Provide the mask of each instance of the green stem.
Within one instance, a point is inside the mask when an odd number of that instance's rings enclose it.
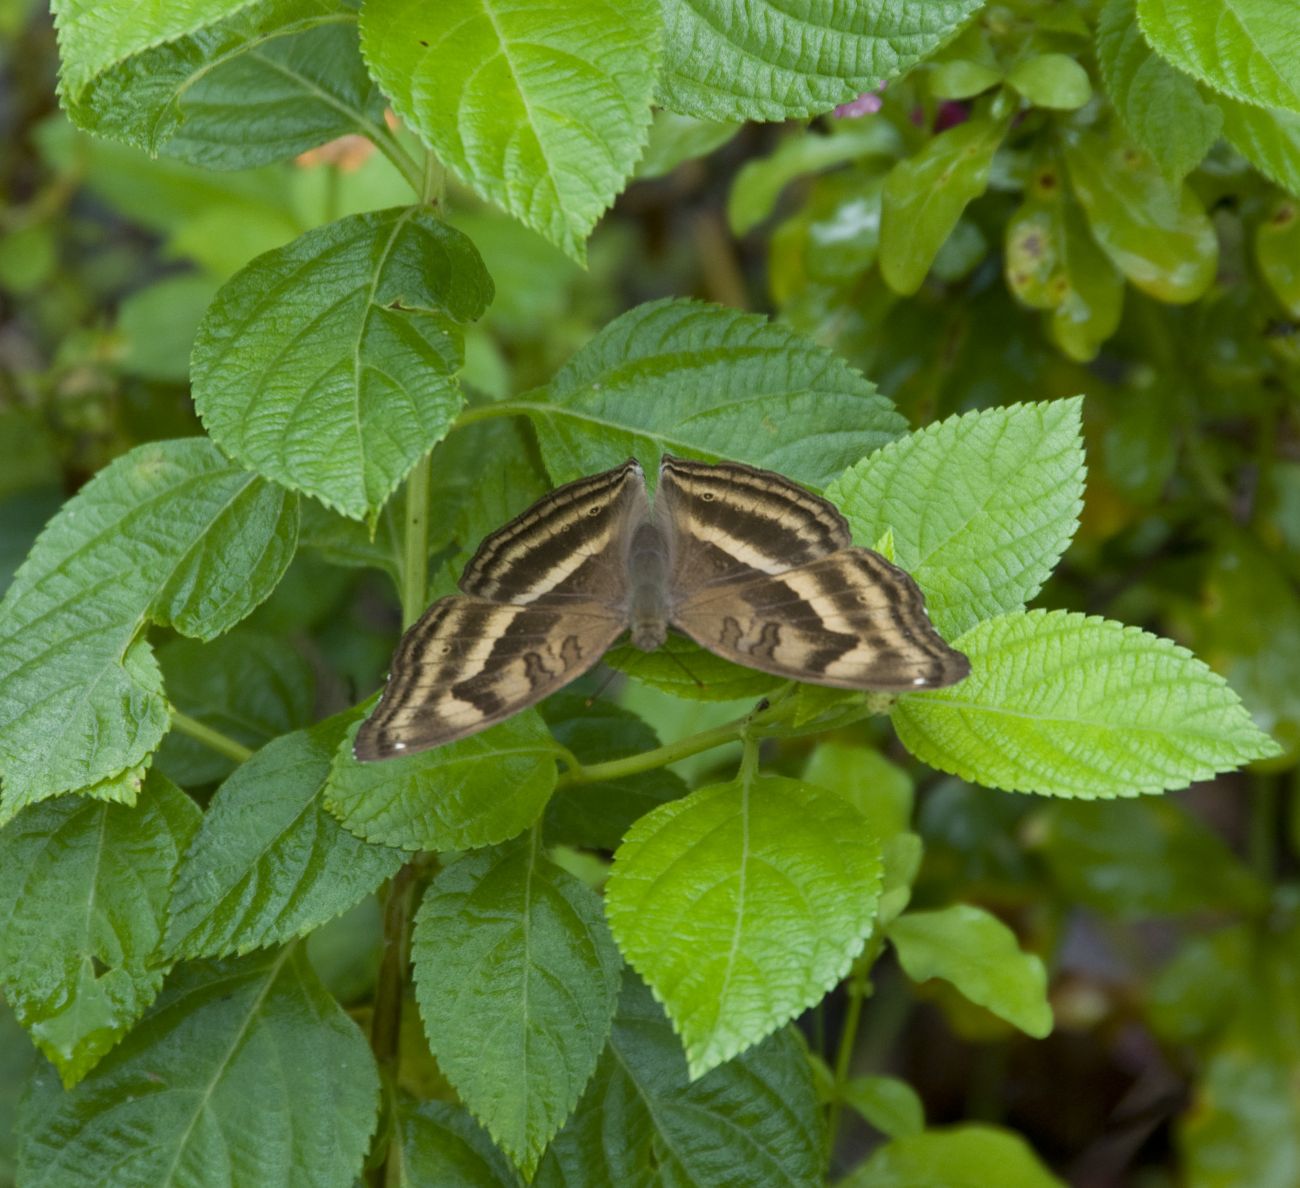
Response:
[[[422,194],[424,183],[424,172],[421,166],[404,148],[390,129],[381,125],[377,125],[372,128],[370,135],[373,142],[397,169],[416,194]]]
[[[404,629],[410,626],[424,612],[427,595],[429,523],[431,480],[431,456],[427,454],[416,463],[407,480],[401,591],[402,620]]]
[[[527,401],[499,401],[470,408],[463,409],[452,426],[452,431],[463,428],[478,421],[507,416],[528,415],[543,407],[541,404]]]
[[[843,1091],[848,1081],[855,1050],[864,999],[871,994],[870,971],[880,953],[883,942],[883,935],[877,930],[869,939],[863,952],[857,960],[845,985],[845,990],[848,1000],[836,1054],[832,1095],[826,1134],[826,1153],[828,1160],[833,1155],[840,1125],[843,1107]]]
[[[171,710],[172,725],[174,729],[204,744],[214,751],[238,763],[243,763],[252,757],[254,751],[236,740],[185,714],[173,706]]]

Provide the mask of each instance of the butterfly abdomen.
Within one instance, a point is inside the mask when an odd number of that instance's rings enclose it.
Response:
[[[669,610],[668,599],[669,563],[667,544],[659,527],[647,520],[636,527],[629,545],[628,569],[629,626],[633,645],[643,651],[653,651],[662,645],[667,638]]]

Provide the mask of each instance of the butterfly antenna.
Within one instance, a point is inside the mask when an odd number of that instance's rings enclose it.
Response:
[[[664,654],[676,664],[681,670],[696,686],[700,690],[707,688],[706,683],[701,680],[694,674],[680,657],[670,649],[665,648]]]
[[[591,694],[586,697],[584,704],[585,708],[590,709],[619,674],[618,670],[606,665],[606,671],[598,686]]]

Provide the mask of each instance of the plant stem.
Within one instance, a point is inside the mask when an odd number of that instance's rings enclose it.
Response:
[[[420,164],[406,151],[391,130],[381,124],[373,126],[370,134],[373,142],[398,170],[415,193],[419,194],[423,193],[424,173]]]
[[[845,985],[845,991],[848,999],[844,1021],[841,1029],[834,1068],[833,1094],[829,1111],[826,1135],[826,1153],[828,1161],[833,1154],[838,1135],[843,1105],[843,1090],[848,1081],[861,1018],[863,1002],[871,993],[870,972],[880,952],[883,938],[877,929],[869,939],[865,949],[856,962]]]
[[[171,712],[172,728],[204,744],[214,751],[238,763],[243,763],[252,757],[254,751],[236,740],[185,714],[172,705]]]
[[[427,593],[428,563],[429,515],[431,477],[430,454],[426,454],[416,464],[407,479],[405,526],[403,549],[401,594],[402,620],[404,629],[410,626],[424,610]]]

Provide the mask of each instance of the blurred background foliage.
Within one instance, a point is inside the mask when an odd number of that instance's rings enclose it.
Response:
[[[496,282],[497,301],[468,338],[466,385],[489,398],[529,390],[620,310],[656,296],[691,294],[783,317],[863,369],[917,426],[970,409],[1084,393],[1090,472],[1082,529],[1042,602],[1121,619],[1179,639],[1223,673],[1287,753],[1255,770],[1160,799],[1113,803],[1043,803],[900,768],[898,792],[926,846],[915,905],[975,901],[997,912],[1052,966],[1056,1033],[1036,1043],[955,996],[912,987],[889,959],[880,968],[856,1063],[913,1085],[930,1121],[991,1120],[1016,1128],[1074,1185],[1300,1185],[1300,814],[1294,774],[1300,743],[1300,207],[1300,147],[1267,177],[1219,138],[1220,116],[1192,92],[1157,136],[1113,85],[1132,25],[1123,0],[1098,8],[1024,0],[989,8],[953,45],[888,89],[809,125],[730,126],[659,113],[637,178],[592,238],[587,272],[529,231],[453,186],[447,216],[473,236]],[[56,109],[54,34],[41,4],[0,0],[0,587],[6,583],[44,522],[92,473],[138,442],[199,433],[186,384],[193,329],[218,286],[256,254],[346,213],[409,202],[409,186],[367,143],[338,142],[289,163],[234,173],[209,172],[76,133]],[[377,570],[327,565],[336,519],[318,511],[305,548],[272,600],[217,646],[161,640],[160,659],[178,703],[252,745],[353,700],[381,678],[396,628],[380,523]],[[365,907],[312,939],[337,993],[358,996],[374,971]],[[0,1132],[5,1132],[31,1046],[6,1016],[0,1046]],[[191,743],[169,742],[159,763],[187,785],[220,780],[227,765]],[[731,706],[688,706],[642,689],[635,708],[667,735]],[[860,1118],[846,1143],[860,1151],[877,1133]],[[807,1026],[834,1028],[833,1004]],[[0,1141],[0,1180],[12,1152]]]

